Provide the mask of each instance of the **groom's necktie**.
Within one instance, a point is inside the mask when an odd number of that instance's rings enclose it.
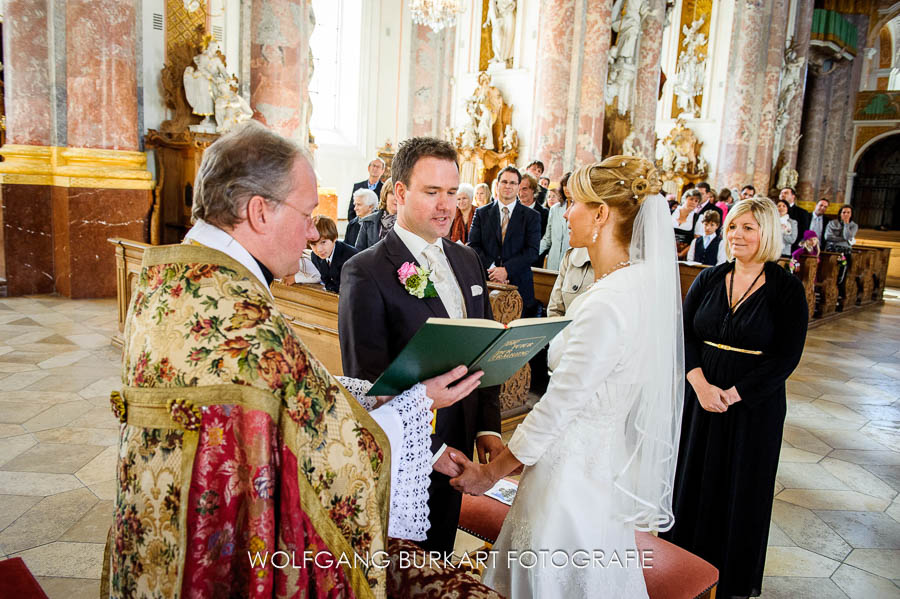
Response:
[[[428,267],[431,272],[431,278],[435,288],[450,318],[462,318],[466,317],[464,302],[458,283],[446,257],[441,248],[436,245],[432,244],[425,247],[422,252],[428,263]],[[439,239],[436,243],[442,243]]]

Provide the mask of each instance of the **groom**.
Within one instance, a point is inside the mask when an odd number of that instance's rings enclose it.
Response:
[[[392,163],[392,174],[398,209],[396,225],[380,243],[348,260],[342,270],[339,309],[339,333],[344,375],[374,381],[389,365],[429,317],[454,318],[492,318],[484,272],[476,253],[467,247],[444,240],[449,233],[456,206],[459,171],[456,151],[450,143],[432,138],[413,138],[401,143]],[[449,479],[462,471],[450,458],[447,448],[451,447],[469,455],[476,444],[480,461],[496,457],[504,447],[500,437],[499,387],[477,390],[459,402],[438,412],[431,441],[433,471],[429,487],[429,530],[423,547],[429,550],[453,551],[462,495],[450,486]],[[411,294],[400,282],[397,270],[406,263],[413,263],[428,269],[438,297],[420,299]]]

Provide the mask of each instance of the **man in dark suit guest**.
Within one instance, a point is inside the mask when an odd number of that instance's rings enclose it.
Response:
[[[748,199],[753,197],[757,194],[754,186],[749,184],[744,186],[741,190],[740,195],[740,199]]]
[[[823,197],[816,205],[810,219],[809,230],[815,232],[819,240],[820,246],[824,248],[824,233],[830,219],[827,217],[826,212],[829,206],[829,200]]]
[[[351,201],[351,205],[354,209],[356,215],[348,224],[344,238],[345,243],[355,247],[361,226],[360,221],[374,211],[378,203],[379,199],[374,192],[368,189],[358,189],[353,192]]]
[[[719,216],[719,224],[724,220],[723,211],[715,205],[716,199],[708,182],[704,181],[697,184],[695,188],[699,189],[702,195],[701,202],[695,210],[698,216],[697,223],[695,230],[695,235],[701,236],[705,234],[703,224],[702,214],[708,211],[715,211]]]
[[[329,216],[315,216],[315,225],[319,235],[318,241],[309,243],[312,251],[311,261],[320,274],[322,283],[327,291],[339,293],[341,271],[346,260],[357,253],[356,249],[344,242],[337,240],[337,228],[335,223]]]
[[[797,200],[796,191],[790,187],[786,187],[781,190],[779,197],[784,200],[789,204],[788,214],[790,218],[796,220],[798,224],[798,233],[797,240],[792,245],[792,251],[795,251],[799,246],[800,241],[802,241],[804,232],[809,229],[811,217],[810,213],[795,203]]]
[[[432,138],[412,138],[401,143],[392,163],[392,175],[398,211],[395,225],[379,243],[351,258],[343,268],[339,309],[339,335],[344,375],[374,381],[385,370],[429,317],[492,318],[485,275],[476,253],[469,248],[446,240],[456,208],[456,194],[459,184],[457,151],[448,142]],[[459,402],[436,413],[431,443],[433,471],[430,478],[428,507],[430,526],[423,547],[429,550],[451,551],[454,545],[461,503],[461,494],[450,486],[449,480],[462,471],[450,457],[448,447],[469,456],[474,445],[483,464],[499,455],[504,446],[500,438],[499,387],[476,390]],[[438,296],[420,299],[407,290],[398,277],[398,269],[408,262],[426,268]]]
[[[541,160],[534,160],[526,167],[525,171],[533,176],[537,182],[542,176],[545,169]],[[547,188],[537,185],[535,191],[535,200],[539,205],[544,206],[546,200]]]
[[[368,164],[369,178],[354,184],[351,194],[351,200],[348,211],[348,221],[352,221],[357,215],[352,199],[354,193],[359,189],[368,189],[374,192],[377,198],[380,197],[383,184],[381,178],[385,170],[385,162],[380,158],[376,157]]]
[[[518,198],[521,205],[531,208],[539,213],[541,218],[541,240],[546,230],[549,214],[549,209],[539,204],[535,201],[538,186],[536,180],[530,173],[526,172],[522,176],[521,182],[519,187]],[[532,266],[542,268],[545,257],[549,249],[539,256]]]
[[[522,176],[514,166],[508,166],[501,170],[498,179],[498,196],[497,201],[478,209],[475,214],[470,231],[468,245],[476,251],[491,281],[516,285],[524,303],[523,317],[534,316],[537,312],[531,267],[538,257],[541,235],[541,217],[536,211],[520,204],[516,199]]]

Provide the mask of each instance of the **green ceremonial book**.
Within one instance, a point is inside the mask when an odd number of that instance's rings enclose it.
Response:
[[[564,317],[517,319],[506,325],[492,320],[474,319],[429,318],[370,389],[367,395],[398,395],[417,383],[447,372],[460,364],[466,365],[470,373],[480,370],[485,372],[478,388],[499,385],[511,377],[572,320]]]

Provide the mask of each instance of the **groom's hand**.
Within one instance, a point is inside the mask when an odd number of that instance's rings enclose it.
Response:
[[[487,465],[476,464],[457,451],[449,449],[444,454],[449,454],[450,458],[460,467],[461,473],[450,480],[451,486],[458,491],[472,495],[480,495],[484,493],[493,486],[495,481],[491,479]]]
[[[498,456],[503,450],[505,446],[500,438],[494,435],[483,435],[476,438],[476,446],[479,462],[483,464],[487,464]]]
[[[463,468],[454,461],[450,456],[451,452],[449,448],[447,448],[433,465],[433,469],[446,475],[451,478],[458,476],[463,472]]]

